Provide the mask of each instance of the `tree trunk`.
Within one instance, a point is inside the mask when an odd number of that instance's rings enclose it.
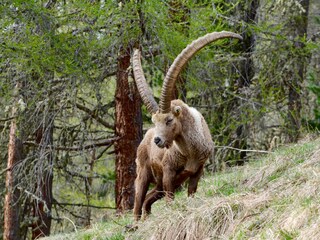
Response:
[[[122,49],[118,59],[117,76],[117,80],[115,97],[116,101],[115,116],[115,127],[116,135],[120,137],[120,139],[116,141],[115,145],[116,159],[116,184],[115,188],[116,200],[116,207],[118,212],[122,212],[133,208],[134,200],[134,182],[136,175],[136,166],[135,161],[137,148],[142,138],[142,124],[141,99],[133,81],[128,76],[128,69],[130,66],[130,49]]]
[[[51,120],[46,126],[42,126],[37,130],[36,143],[40,145],[39,153],[40,151],[39,157],[40,155],[39,161],[43,161],[41,164],[42,168],[42,172],[39,174],[37,182],[37,192],[40,191],[40,200],[34,199],[33,204],[33,217],[37,220],[32,226],[32,239],[37,239],[41,237],[49,236],[51,227],[51,212],[53,197],[52,193],[53,175],[52,165],[53,157],[52,152],[47,150],[47,146],[51,146],[53,142],[53,128]]]
[[[301,96],[302,84],[305,78],[306,66],[305,62],[299,58],[295,58],[294,61],[287,84],[288,90],[288,137],[289,142],[297,142],[300,133],[301,123],[301,106],[302,108],[301,100]],[[305,11],[299,18],[297,16],[293,32],[294,30],[294,35],[301,38],[307,35],[308,15],[309,4],[309,0],[304,0],[300,2]],[[298,49],[302,49],[305,47],[303,43],[297,41],[294,46]]]
[[[91,155],[91,159],[89,161],[89,175],[85,180],[85,193],[87,206],[85,210],[85,222],[84,226],[86,227],[90,227],[91,223],[91,214],[90,201],[92,197],[91,193],[92,191],[92,185],[93,179],[92,177],[94,173],[94,166],[96,159],[96,149],[92,149]]]
[[[242,45],[243,52],[245,53],[246,58],[242,63],[240,67],[240,77],[238,80],[238,85],[239,89],[241,88],[250,86],[250,84],[255,73],[254,66],[252,58],[252,54],[254,50],[255,46],[255,36],[251,29],[247,28],[244,32],[242,29],[243,35],[242,33],[243,38]],[[252,0],[241,4],[239,4],[239,12],[241,15],[241,19],[246,23],[245,26],[247,26],[251,24],[255,24],[257,11],[259,4],[257,0]]]
[[[53,178],[53,150],[50,148],[53,144],[53,125],[54,115],[53,100],[49,92],[48,95],[44,97],[49,101],[43,110],[43,117],[37,120],[40,121],[39,127],[36,131],[36,137],[35,141],[39,146],[38,151],[39,170],[36,185],[36,194],[40,199],[33,199],[33,216],[36,220],[36,222],[32,224],[32,239],[36,239],[50,235],[51,225],[51,213],[53,198],[52,192]],[[54,47],[54,41],[51,36],[53,36],[55,32],[55,25],[47,15],[42,18],[44,24],[37,24],[36,32],[44,37],[46,44],[46,48],[50,49]],[[45,77],[40,80],[40,76],[36,76],[38,80],[48,82],[54,78],[54,71],[46,69],[45,72]],[[52,9],[57,1],[53,0],[48,2],[43,6],[47,9]],[[47,89],[50,90],[50,84]],[[46,88],[43,84],[42,88]]]
[[[252,54],[254,50],[255,46],[255,36],[248,26],[245,31],[242,30],[243,41],[241,42],[242,46],[242,50],[245,54],[245,59],[240,62],[240,66],[236,71],[240,71],[240,75],[235,84],[234,89],[235,93],[243,96],[244,89],[250,87],[255,72]],[[253,0],[240,3],[238,7],[238,14],[240,14],[240,18],[246,23],[245,27],[255,23],[258,6],[259,4],[257,0]],[[247,149],[248,145],[247,141],[248,139],[248,124],[244,123],[246,121],[242,121],[242,123],[237,126],[235,133],[236,138],[234,142],[233,147],[240,149]],[[239,118],[241,118],[241,110],[246,103],[241,99],[234,99],[234,101],[230,102],[231,110],[236,109],[240,109],[240,112],[238,111]],[[240,165],[244,164],[245,160],[247,157],[247,151],[242,151],[240,152],[236,152],[232,158],[237,159],[236,164]]]
[[[15,116],[17,111],[16,107],[13,107],[12,114],[13,118],[11,123],[9,139],[8,150],[7,175],[6,173],[6,192],[4,204],[4,231],[3,235],[5,240],[20,240],[20,208],[18,202],[20,195],[19,189],[16,189],[18,179],[16,175],[15,177],[14,167],[22,158],[23,149],[21,140],[17,138],[17,125]],[[17,92],[19,87],[16,87]]]
[[[180,30],[180,32],[187,36],[189,35],[190,23],[190,9],[185,5],[184,1],[178,0],[172,0],[168,2],[168,3],[170,7],[169,10],[169,17],[172,23],[183,26]],[[185,76],[181,73],[177,78],[177,82],[174,86],[173,91],[173,99],[177,99],[179,98],[185,102],[187,101],[187,95],[186,80]],[[185,69],[187,68],[187,64],[184,68]],[[167,71],[169,69],[166,69],[166,73]]]

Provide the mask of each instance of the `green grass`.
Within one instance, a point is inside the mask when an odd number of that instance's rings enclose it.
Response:
[[[107,222],[94,223],[91,229],[81,230],[76,230],[75,232],[67,234],[60,234],[51,236],[43,239],[52,240],[89,240],[93,239],[98,240],[121,240],[125,239],[125,233],[126,225],[130,224],[132,220],[132,216],[123,216],[115,217],[110,218]]]
[[[133,239],[206,239],[254,239],[320,239],[320,193],[319,189],[320,183],[320,138],[312,141],[281,148],[275,152],[261,158],[253,160],[244,166],[231,168],[225,172],[212,175],[208,174],[200,181],[198,191],[195,197],[188,199],[185,188],[176,194],[175,201],[168,206],[163,199],[153,204],[153,214],[146,220],[138,223],[138,229],[133,232],[126,231],[126,225],[133,223],[133,216],[129,214],[119,217],[111,217],[107,222],[94,224],[91,229],[78,231],[74,233],[50,237],[49,240],[60,239]]]

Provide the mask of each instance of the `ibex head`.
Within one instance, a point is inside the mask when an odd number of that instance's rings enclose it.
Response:
[[[206,35],[195,40],[189,45],[178,55],[169,69],[165,77],[162,88],[159,106],[155,100],[151,91],[146,82],[141,64],[140,50],[135,49],[133,57],[133,65],[134,77],[141,97],[149,112],[153,114],[152,119],[155,125],[156,133],[157,134],[153,141],[161,148],[165,147],[169,148],[174,140],[175,136],[181,128],[179,120],[181,116],[181,108],[178,106],[171,106],[171,102],[173,94],[173,90],[178,76],[185,65],[197,52],[210,43],[222,38],[236,38],[242,40],[241,36],[232,32],[223,31],[221,32],[214,32]]]
[[[180,119],[182,116],[182,107],[177,105],[173,105],[172,104],[171,109],[168,113],[164,113],[158,112],[152,115],[152,122],[154,123],[155,127],[155,133],[154,142],[158,147],[162,148],[167,147],[165,148],[170,148],[174,140],[180,133],[182,129],[182,125]]]

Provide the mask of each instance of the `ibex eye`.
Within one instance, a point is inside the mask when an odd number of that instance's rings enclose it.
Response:
[[[166,121],[166,125],[169,125],[173,120],[174,119],[169,119]]]

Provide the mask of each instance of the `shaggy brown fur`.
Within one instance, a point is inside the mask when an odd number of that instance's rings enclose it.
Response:
[[[171,103],[171,111],[168,113],[155,113],[152,117],[155,127],[148,130],[138,149],[136,162],[137,164],[137,177],[135,181],[135,200],[134,211],[135,219],[139,220],[142,214],[145,216],[151,212],[151,205],[156,201],[164,196],[169,201],[173,199],[175,190],[184,182],[189,178],[188,189],[188,195],[194,194],[197,189],[198,182],[203,172],[203,166],[213,149],[213,144],[209,129],[202,115],[196,110],[190,107],[180,100],[173,100]],[[155,187],[147,194],[150,183],[155,183]]]

